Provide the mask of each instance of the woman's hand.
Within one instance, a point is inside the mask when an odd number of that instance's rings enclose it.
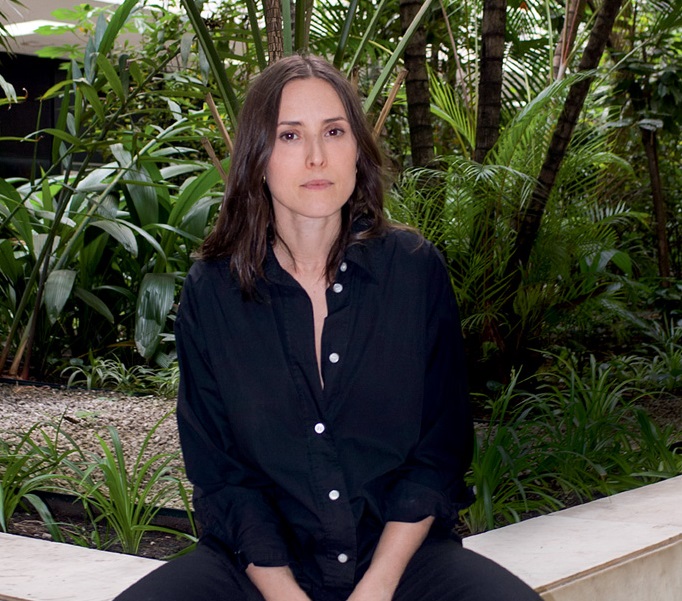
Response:
[[[250,564],[247,568],[246,573],[266,601],[310,601],[310,599],[298,584],[288,566],[276,567],[263,567]]]
[[[391,601],[396,587],[397,583],[384,582],[379,578],[374,578],[369,570],[356,586],[353,592],[348,599],[348,601]]]
[[[385,526],[374,554],[369,568],[347,601],[390,601],[397,587],[407,565],[414,554],[424,541],[434,520],[432,516],[416,523],[396,522],[388,522]]]

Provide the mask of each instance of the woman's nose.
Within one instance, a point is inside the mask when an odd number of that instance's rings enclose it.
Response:
[[[307,161],[309,166],[320,166],[326,164],[326,151],[322,140],[317,137],[313,137],[309,143]]]

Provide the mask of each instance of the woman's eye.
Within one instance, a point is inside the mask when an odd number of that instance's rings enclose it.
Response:
[[[298,137],[296,133],[292,132],[282,132],[284,133],[280,134],[279,138],[284,141],[292,141],[297,139]]]
[[[336,128],[333,128],[328,131],[328,135],[332,137],[339,136],[343,135],[344,131],[342,128],[334,127]]]

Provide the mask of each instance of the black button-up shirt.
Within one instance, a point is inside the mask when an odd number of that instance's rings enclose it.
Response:
[[[443,261],[433,246],[407,231],[391,230],[386,236],[351,246],[326,294],[328,313],[322,333],[322,386],[315,351],[312,305],[305,291],[278,263],[271,250],[265,266],[266,279],[258,284],[259,300],[245,300],[226,261],[196,262],[188,274],[175,327],[181,372],[178,423],[188,477],[195,486],[194,504],[204,532],[220,539],[245,565],[290,565],[297,576],[322,588],[349,589],[360,580],[386,521],[415,522],[432,515],[440,525],[450,527],[467,498],[463,477],[471,459],[472,427],[466,392],[460,328],[452,290]]]

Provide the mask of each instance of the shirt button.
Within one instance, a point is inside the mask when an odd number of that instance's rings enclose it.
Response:
[[[315,432],[318,434],[322,434],[325,430],[326,429],[324,424],[322,423],[317,423],[314,427]]]
[[[341,272],[346,272],[347,270],[347,264],[345,261],[340,264],[339,268]]]
[[[340,496],[340,492],[338,490],[334,489],[328,493],[329,499],[333,501],[338,500]]]
[[[334,364],[339,362],[340,358],[339,354],[334,352],[329,355],[329,361]]]
[[[343,564],[347,562],[349,558],[345,553],[340,553],[337,557],[338,562]]]
[[[343,291],[343,285],[339,283],[335,283],[332,288],[335,293],[339,293]]]

